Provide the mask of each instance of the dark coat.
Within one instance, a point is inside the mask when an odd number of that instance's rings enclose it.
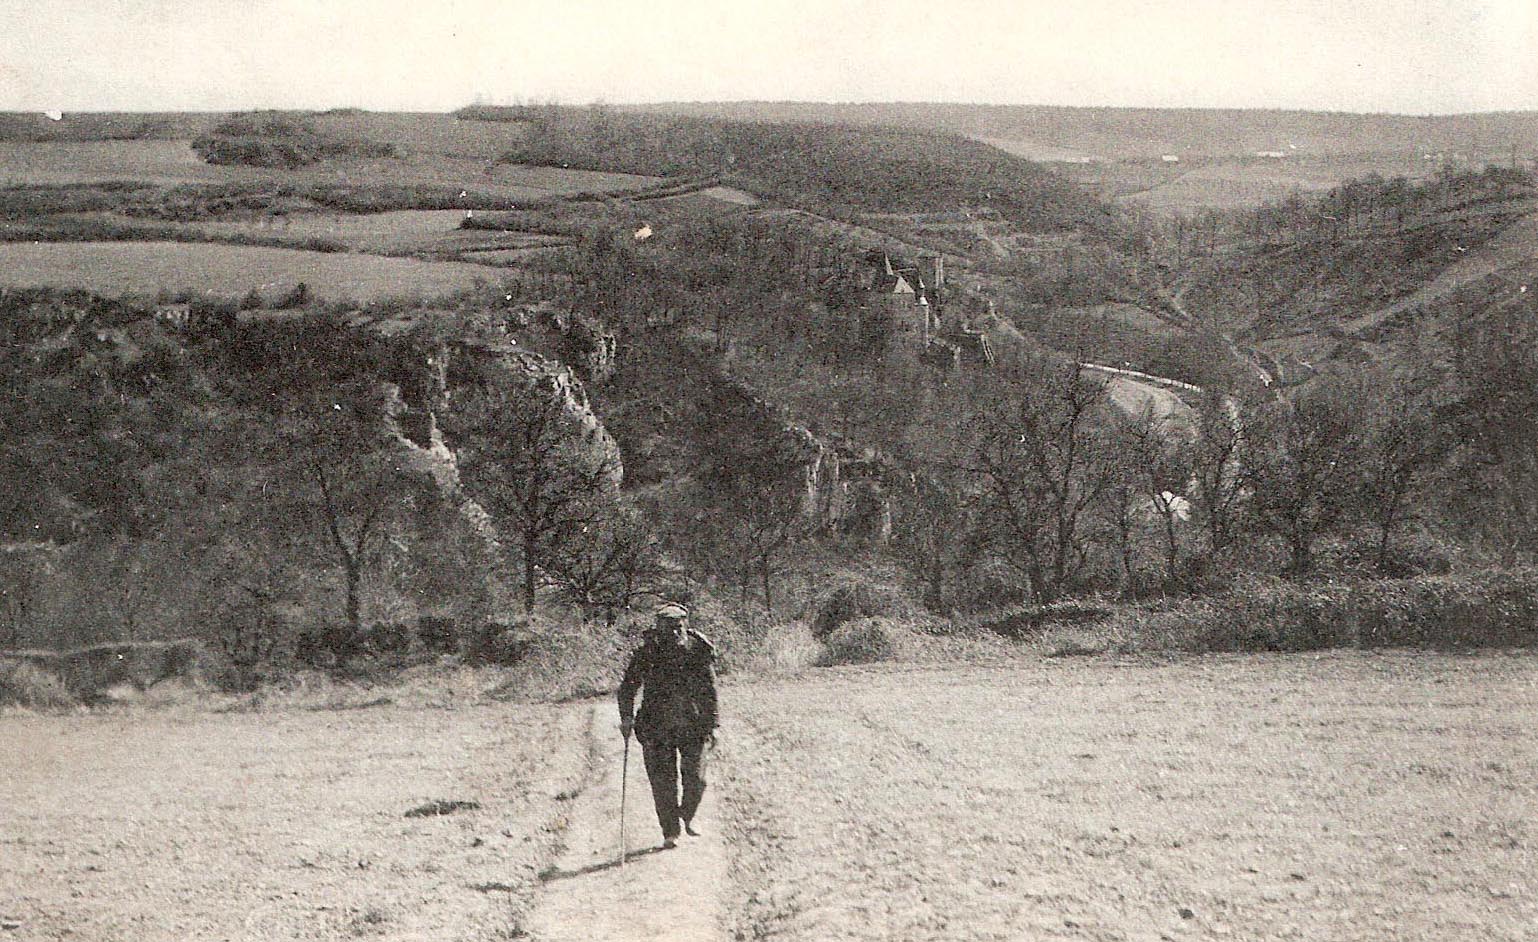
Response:
[[[683,644],[677,643],[670,634],[648,634],[645,642],[632,656],[618,691],[618,704],[622,721],[629,722],[633,719],[636,736],[641,742],[678,745],[701,742],[712,734],[718,723],[718,704],[714,670],[715,650],[706,636],[690,629]],[[636,692],[645,688],[639,713],[633,713]]]

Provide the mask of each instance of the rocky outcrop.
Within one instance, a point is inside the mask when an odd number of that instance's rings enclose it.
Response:
[[[559,336],[558,352],[562,361],[570,366],[587,382],[602,382],[611,376],[615,367],[617,355],[617,337],[597,321],[579,314],[552,312],[547,315],[549,323]]]
[[[502,557],[502,541],[494,519],[463,485],[459,455],[445,438],[441,423],[451,416],[457,398],[471,394],[476,387],[509,389],[557,403],[563,432],[613,469],[610,487],[619,488],[624,466],[617,446],[592,409],[585,386],[572,370],[539,354],[529,352],[510,339],[445,340],[401,337],[383,389],[387,431],[397,449],[395,457],[401,470],[429,482],[436,499],[436,537],[468,550],[479,584],[480,607],[489,612],[507,604],[500,581],[492,576]]]
[[[784,407],[765,401],[737,380],[722,378],[714,385],[714,404],[737,434],[750,439],[744,447],[765,482],[775,481],[796,491],[804,520],[821,532],[876,543],[885,543],[891,537],[891,494],[894,480],[904,476],[875,452],[842,447],[825,440],[805,426],[792,421]]]
[[[442,437],[439,418],[453,408],[455,389],[476,386],[511,386],[534,396],[551,396],[560,403],[562,416],[572,436],[599,453],[616,469],[623,469],[619,449],[593,410],[585,385],[569,367],[522,348],[512,341],[467,340],[455,341],[403,341],[390,378],[392,391],[386,402],[393,431],[403,445],[409,445],[429,463],[424,465],[445,486],[457,486],[457,476],[448,470],[454,454]]]
[[[509,344],[466,342],[458,345],[451,354],[454,360],[449,369],[449,408],[453,408],[454,390],[460,386],[509,387],[521,390],[531,396],[550,397],[561,405],[562,420],[572,437],[583,442],[585,448],[601,453],[616,470],[616,482],[622,471],[622,461],[618,447],[593,410],[585,385],[571,369],[544,356]]]

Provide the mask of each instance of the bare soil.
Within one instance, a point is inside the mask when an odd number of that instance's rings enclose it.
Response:
[[[594,773],[587,788],[573,802],[564,853],[554,866],[544,871],[538,905],[529,920],[530,936],[543,942],[702,942],[724,939],[725,903],[733,895],[728,884],[727,854],[718,824],[717,795],[709,790],[698,814],[699,836],[682,836],[676,849],[663,849],[638,743],[631,742],[628,766],[628,788],[621,788],[626,766],[615,704],[607,699],[594,705],[592,719]],[[623,837],[617,813],[623,797],[626,811]]]
[[[1527,656],[1334,655],[1211,657],[1168,663],[1064,658],[1001,669],[895,670],[842,669],[729,691],[723,767],[736,886],[736,937],[784,940],[883,939],[1131,939],[1528,940],[1538,937],[1538,662]]]
[[[64,716],[0,716],[0,791],[6,806],[0,825],[0,923],[17,926],[0,937],[19,940],[172,940],[487,939],[516,937],[531,905],[539,872],[559,849],[571,797],[586,783],[589,712],[582,708],[497,705],[454,710],[398,708],[217,715],[131,710]],[[479,805],[442,815],[407,817],[406,812],[432,801],[478,801]]]
[[[700,837],[661,853],[638,754],[630,755],[627,866],[618,867],[620,749],[612,699],[555,706],[468,705],[404,695],[360,710],[293,704],[245,714],[134,706],[60,716],[0,714],[0,927],[0,939],[778,939],[1132,939],[1527,940],[1538,936],[1538,661],[1530,655],[1337,654],[1224,656],[1159,660],[1017,655],[989,666],[837,668],[725,683],[722,747],[712,756]],[[431,802],[451,813],[406,817]]]

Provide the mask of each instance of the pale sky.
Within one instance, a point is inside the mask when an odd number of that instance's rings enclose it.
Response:
[[[811,0],[756,2],[677,0],[0,0],[0,110],[214,110],[356,106],[381,110],[449,110],[480,96],[486,101],[555,100],[573,104],[695,100],[912,101],[1171,107],[1269,107],[1413,114],[1538,109],[1538,0]]]

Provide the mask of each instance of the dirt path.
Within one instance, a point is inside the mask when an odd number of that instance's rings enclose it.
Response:
[[[1131,418],[1138,419],[1146,415],[1167,433],[1189,437],[1196,434],[1195,411],[1170,388],[1136,378],[1127,371],[1095,364],[1086,363],[1082,367],[1107,377],[1106,392],[1112,403]]]
[[[602,942],[606,940],[690,942],[723,939],[726,854],[716,823],[714,787],[709,788],[699,815],[701,838],[682,837],[678,849],[663,851],[638,746],[632,743],[626,808],[626,829],[630,853],[624,867],[619,861],[622,744],[614,705],[606,700],[595,705],[592,717],[594,776],[574,803],[566,835],[568,844],[555,869],[543,875],[543,886],[529,924],[530,936],[539,942]]]

